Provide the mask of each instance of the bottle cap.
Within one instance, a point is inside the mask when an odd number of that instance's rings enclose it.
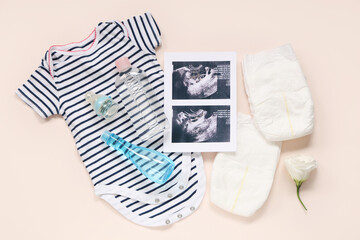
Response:
[[[119,72],[121,72],[126,69],[132,66],[131,65],[131,64],[128,58],[126,57],[123,57],[119,58],[119,59],[115,61],[115,64],[118,69]]]
[[[108,131],[104,131],[102,135],[101,136],[101,140],[105,142],[106,144],[107,142],[111,136],[111,133]]]

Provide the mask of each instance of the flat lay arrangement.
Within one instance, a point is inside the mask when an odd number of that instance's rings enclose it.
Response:
[[[93,183],[95,194],[107,202],[127,219],[139,225],[154,227],[172,224],[190,215],[198,209],[205,193],[206,183],[201,152],[218,152],[214,161],[210,181],[210,200],[216,206],[231,213],[246,217],[252,216],[265,202],[269,196],[280,157],[282,142],[311,134],[314,127],[314,106],[308,85],[292,46],[288,44],[255,54],[246,55],[242,61],[242,69],[246,91],[252,115],[237,113],[236,100],[236,52],[209,52],[165,53],[165,71],[160,66],[155,53],[162,41],[159,26],[149,12],[123,21],[100,22],[84,41],[63,45],[53,45],[46,52],[39,66],[25,83],[15,93],[43,118],[61,114],[71,131],[81,159]],[[310,171],[317,167],[317,163],[311,156],[289,156],[285,161],[286,167],[296,184],[297,196],[303,207],[307,210],[298,193],[302,183],[308,179]]]

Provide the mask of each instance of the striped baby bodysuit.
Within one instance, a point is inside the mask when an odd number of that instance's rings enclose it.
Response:
[[[135,144],[162,152],[163,146],[163,136],[146,141],[142,141],[137,135],[130,117],[136,115],[136,108],[129,112],[125,110],[124,106],[131,103],[130,98],[124,94],[115,85],[115,79],[119,74],[114,63],[117,59],[124,56],[128,57],[132,65],[144,71],[147,75],[152,88],[149,95],[158,99],[159,107],[155,108],[158,115],[163,112],[163,89],[164,74],[156,58],[155,50],[161,43],[161,34],[157,24],[149,12],[123,21],[102,22],[97,25],[92,33],[83,41],[64,45],[54,45],[49,48],[39,66],[30,77],[16,92],[18,96],[44,118],[54,115],[61,115],[65,120],[75,140],[77,149],[94,185],[95,193],[107,202],[128,219],[138,224],[146,226],[160,226],[173,223],[189,215],[198,208],[205,191],[205,179],[201,154],[176,152],[166,153],[175,163],[175,168],[169,180],[164,184],[160,185],[149,180],[124,156],[116,151],[109,148],[100,138],[101,134],[106,130],[110,131]],[[90,104],[84,100],[84,94],[89,91],[110,96],[121,106],[118,112],[110,121],[96,115]]]

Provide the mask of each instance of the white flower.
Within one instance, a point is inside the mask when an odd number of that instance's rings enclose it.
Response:
[[[294,180],[301,181],[303,182],[308,179],[310,172],[317,167],[317,163],[315,159],[314,160],[311,156],[299,155],[294,155],[296,156],[291,156],[286,158],[285,160],[285,164],[288,171],[291,176]]]
[[[310,172],[314,169],[317,168],[317,163],[315,159],[314,159],[310,156],[298,155],[294,155],[296,156],[291,156],[286,158],[285,161],[285,165],[289,173],[294,181],[295,181],[297,189],[297,195],[299,200],[305,209],[306,211],[307,209],[301,200],[300,196],[299,195],[299,190],[303,182],[307,180],[309,177]]]

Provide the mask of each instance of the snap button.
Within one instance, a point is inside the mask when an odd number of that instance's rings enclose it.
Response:
[[[184,187],[185,186],[181,185],[180,184],[179,189],[184,189]]]
[[[156,198],[155,201],[155,203],[159,203],[160,201],[160,199]]]
[[[170,220],[166,220],[165,222],[166,224],[170,224]]]
[[[193,207],[190,207],[190,210],[193,211],[195,210],[195,207],[191,206]]]
[[[170,198],[172,198],[173,195],[171,194],[166,195]]]
[[[182,218],[182,214],[178,214],[177,216],[178,218]]]

